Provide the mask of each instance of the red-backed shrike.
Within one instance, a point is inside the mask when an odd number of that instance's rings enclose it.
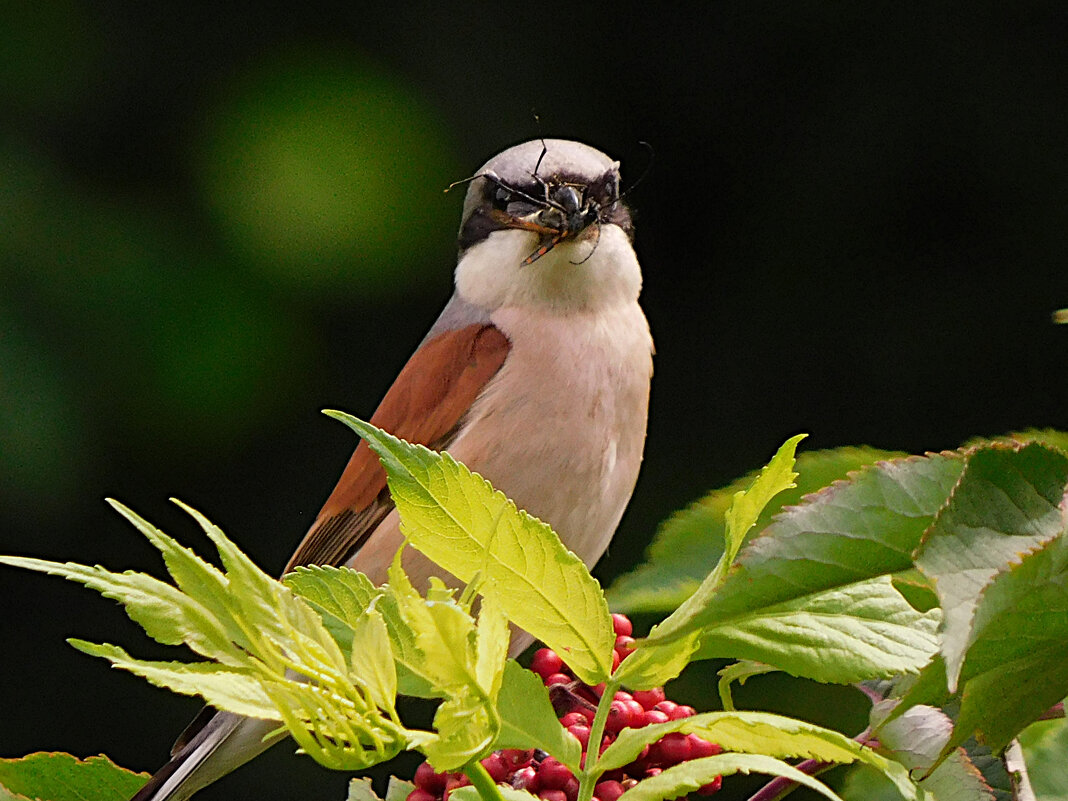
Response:
[[[583,144],[564,140],[536,140],[510,148],[487,162],[470,182],[464,203],[453,297],[381,402],[370,421],[401,438],[446,451],[486,478],[523,508],[551,525],[567,546],[592,567],[606,549],[632,493],[641,463],[646,430],[653,347],[648,325],[638,302],[642,274],[633,248],[631,216],[620,198],[618,162]],[[287,571],[304,564],[350,565],[380,584],[403,539],[378,458],[361,441],[313,525],[287,565]],[[268,747],[261,739],[278,724],[205,709],[176,743],[172,758],[135,797],[135,801],[183,800]],[[417,588],[439,570],[412,549],[404,564]]]

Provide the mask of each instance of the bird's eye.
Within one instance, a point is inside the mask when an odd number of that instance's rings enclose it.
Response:
[[[494,206],[502,210],[506,208],[509,203],[513,201],[513,194],[504,188],[498,188],[495,193],[494,198]]]

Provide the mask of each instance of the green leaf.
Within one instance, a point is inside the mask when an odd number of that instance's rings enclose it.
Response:
[[[506,785],[501,785],[497,788],[506,801],[538,801],[539,797],[534,795],[528,791],[524,790],[515,789]],[[465,786],[456,789],[451,792],[449,797],[451,801],[484,801],[476,788],[472,786]]]
[[[938,598],[931,581],[915,568],[897,573],[892,576],[893,585],[912,606],[919,611],[924,612],[939,606]]]
[[[560,725],[553,709],[547,689],[537,675],[523,668],[513,660],[508,660],[505,667],[503,680],[498,697],[498,709],[501,719],[501,727],[494,745],[494,749],[525,749],[536,748],[548,752],[577,774],[580,768],[581,744]]]
[[[961,749],[987,785],[996,801],[1019,801],[1025,799],[1033,801],[1035,797],[1028,780],[1022,752],[1017,741],[1013,741],[1001,755],[994,755],[988,747],[973,739],[966,742]]]
[[[354,778],[350,781],[348,792],[347,801],[382,801],[373,790],[372,781],[370,778]]]
[[[287,667],[284,663],[288,653],[297,653],[314,662],[314,670],[324,667],[344,676],[347,671],[347,660],[337,643],[324,626],[323,620],[308,604],[285,585],[260,570],[222,531],[199,512],[178,501],[173,501],[194,518],[219,551],[230,587],[230,597],[234,616],[242,621],[258,655],[276,668]]]
[[[634,760],[645,746],[674,731],[697,735],[709,741],[717,743],[727,751],[776,757],[813,759],[823,762],[847,764],[857,761],[867,764],[880,771],[892,781],[900,794],[910,800],[922,796],[902,766],[876,753],[838,732],[799,720],[764,712],[725,711],[698,714],[681,720],[634,729],[623,729],[615,741],[603,753],[597,767],[606,771],[621,768]]]
[[[936,609],[926,613],[919,613],[896,591],[889,575],[875,578],[762,609],[749,615],[739,616],[725,625],[709,627],[702,632],[699,659],[726,657],[741,658],[770,664],[792,674],[830,683],[850,683],[873,678],[887,678],[903,672],[917,672],[928,662],[938,647],[937,629],[941,613]]]
[[[974,621],[974,641],[968,651],[961,672],[961,706],[951,746],[955,746],[973,734],[997,752],[1048,708],[1068,695],[1068,538],[1062,535],[1039,550],[1024,557],[1021,563],[1000,574],[982,596]]]
[[[112,573],[99,566],[92,567],[69,563],[62,564],[38,559],[19,557],[0,557],[0,563],[59,576],[82,584],[123,605],[129,617],[140,625],[150,637],[163,644],[176,645],[183,642],[202,655],[231,664],[240,663],[234,656],[235,649],[228,637],[225,627],[202,605],[173,586],[147,575],[130,571],[120,574]]]
[[[747,534],[754,527],[762,512],[775,496],[784,491],[796,487],[795,480],[798,474],[794,470],[796,446],[808,435],[799,434],[786,441],[759,474],[748,489],[736,492],[727,511],[725,523],[726,529],[725,537],[726,549],[722,563],[729,564],[733,561]]]
[[[281,721],[281,715],[263,689],[260,679],[249,671],[238,668],[228,668],[212,662],[192,663],[146,661],[133,658],[120,647],[108,644],[95,644],[72,638],[70,644],[84,653],[109,660],[114,667],[131,672],[155,685],[186,695],[199,695],[212,706],[246,716]]]
[[[221,574],[128,511],[123,512],[159,547],[187,593],[141,574],[113,575],[102,569],[10,558],[10,563],[67,576],[121,599],[149,633],[167,642],[183,641],[195,647],[209,643],[219,662],[190,664],[136,660],[119,647],[72,640],[74,646],[176,692],[202,695],[211,705],[242,715],[282,721],[306,753],[330,767],[359,770],[390,758],[404,747],[421,742],[425,733],[405,731],[393,718],[393,664],[384,616],[371,609],[354,627],[354,634],[368,650],[357,653],[352,661],[361,676],[352,675],[348,659],[313,608],[286,586],[263,573],[216,527],[196,511],[183,507],[194,517],[218,548],[226,573]],[[229,640],[226,626],[237,627],[240,643]],[[271,736],[281,736],[280,726]]]
[[[474,622],[464,609],[452,601],[426,601],[416,591],[401,567],[400,551],[389,569],[388,597],[395,599],[401,618],[414,635],[418,662],[416,667],[420,674],[427,676],[436,691],[447,694],[478,686],[475,668],[476,654],[476,638]]]
[[[406,801],[412,790],[416,788],[412,782],[391,775],[388,782],[384,801]]]
[[[646,646],[677,644],[680,637],[688,638],[680,646],[685,654],[697,636],[702,644],[696,658],[733,657],[768,663],[796,675],[842,683],[918,670],[928,661],[936,646],[937,611],[921,615],[894,589],[888,575],[816,590],[826,568],[818,565],[800,566],[778,556],[763,572],[767,581],[766,602],[732,615],[712,615],[709,610],[722,608],[743,593],[752,593],[752,581],[740,582],[752,565],[766,567],[753,557],[763,548],[772,551],[793,546],[787,538],[800,535],[778,530],[795,517],[805,517],[821,496],[814,496],[804,505],[787,510],[762,536],[753,541],[724,585],[722,578],[724,561],[680,608],[650,632]],[[797,437],[786,443],[747,493],[737,494],[726,535],[740,542],[740,534],[730,534],[732,529],[748,530],[765,504],[794,479],[792,457]],[[854,524],[861,531],[872,531],[886,512],[881,505],[874,514],[857,502]],[[835,485],[839,502],[858,483]],[[823,541],[827,560],[842,566],[837,554]],[[813,591],[796,594],[796,586],[807,580]],[[908,553],[900,553],[899,570],[909,566]],[[857,537],[841,529],[842,546]],[[855,568],[861,571],[869,566],[858,553]],[[838,520],[834,510],[822,509],[831,520]],[[937,507],[933,498],[928,505],[932,516]],[[854,478],[859,483],[874,470]],[[795,582],[783,587],[784,578]],[[921,531],[912,530],[917,540]],[[669,651],[660,660],[666,663]]]
[[[355,430],[380,457],[388,475],[391,494],[401,516],[401,528],[413,546],[462,581],[469,582],[478,574],[483,596],[495,598],[510,620],[561,654],[579,678],[592,685],[604,680],[610,672],[614,635],[603,594],[582,561],[564,547],[549,527],[521,510],[484,480],[446,454],[409,444],[351,416],[336,412],[327,412]]]
[[[287,728],[302,750],[322,765],[331,769],[349,771],[362,770],[391,759],[409,744],[408,732],[369,709],[360,696],[351,691],[340,695],[331,688],[302,682],[279,680],[265,684],[265,688],[279,711]]]
[[[700,632],[694,632],[680,639],[663,644],[650,643],[646,640],[638,640],[636,650],[622,662],[613,675],[614,681],[633,690],[644,690],[660,686],[677,677],[693,659],[700,642]]]
[[[353,641],[355,645],[351,652],[350,661],[353,673],[367,689],[373,702],[382,710],[394,710],[397,690],[397,677],[388,630],[381,614],[376,609],[368,609],[356,624],[353,630]]]
[[[191,550],[180,545],[174,540],[121,503],[113,499],[108,499],[108,503],[145,536],[163,557],[168,571],[178,587],[186,596],[193,598],[211,614],[224,630],[226,638],[244,648],[249,648],[250,644],[242,628],[232,615],[229,583],[225,575],[212,565],[199,557]],[[210,657],[219,658],[213,654],[204,654]],[[224,654],[230,649],[223,649]]]
[[[947,507],[937,516],[917,559],[917,567],[933,581],[944,612],[942,653],[946,663],[949,688],[954,690],[969,647],[977,635],[973,621],[982,595],[994,577],[1024,556],[1065,532],[1061,504],[1068,481],[1068,455],[1038,443],[1022,446],[988,446],[973,453]]]
[[[838,790],[844,801],[901,801],[902,796],[898,793],[892,782],[880,772],[866,765],[860,764],[855,764],[848,771]]]
[[[634,688],[647,688],[659,685],[677,676],[695,651],[702,635],[701,626],[693,624],[720,586],[729,567],[748,532],[755,524],[762,510],[775,495],[792,486],[797,474],[793,472],[794,454],[797,445],[805,435],[798,435],[785,442],[748,489],[736,492],[726,513],[725,550],[716,567],[704,580],[695,592],[670,615],[653,629],[628,660],[634,663],[625,668],[620,678]]]
[[[439,706],[434,717],[434,727],[438,736],[424,744],[421,749],[437,772],[456,771],[469,762],[488,753],[499,729],[499,723],[494,718],[484,696],[476,692],[466,691],[452,695]]]
[[[607,771],[624,767],[636,759],[644,746],[655,742],[670,732],[693,733],[718,744],[726,750],[785,758],[816,759],[820,761],[846,764],[868,757],[861,745],[838,732],[799,720],[769,713],[745,711],[703,713],[680,720],[633,729],[625,728],[604,752],[597,767]]]
[[[988,438],[976,438],[965,443],[965,447],[984,447],[992,443],[1004,443],[1018,445],[1027,444],[1033,442],[1039,442],[1068,454],[1068,431],[1048,429],[1027,429],[1000,436]]]
[[[721,704],[725,711],[735,711],[735,707],[730,686],[736,680],[741,687],[749,678],[777,671],[776,667],[757,662],[742,660],[729,665],[718,671],[720,678],[718,685]]]
[[[137,773],[118,767],[105,756],[96,756],[80,760],[68,754],[39,752],[15,759],[0,759],[0,799],[4,791],[29,799],[46,799],[50,801],[125,801],[142,787],[149,778],[148,773]]]
[[[299,568],[284,578],[284,582],[324,616],[324,624],[345,651],[351,650],[352,628],[374,599],[376,611],[382,614],[388,630],[394,656],[398,682],[398,693],[420,697],[433,697],[440,694],[434,691],[429,677],[419,672],[424,664],[424,658],[415,643],[415,634],[404,621],[399,611],[395,597],[374,586],[364,574],[346,567],[309,566]]]
[[[419,746],[437,771],[456,770],[486,752],[499,731],[500,723],[492,703],[492,686],[484,687],[479,680],[482,675],[492,684],[498,679],[487,664],[493,655],[498,655],[502,664],[507,650],[507,638],[500,640],[506,630],[498,612],[491,607],[482,630],[486,635],[481,658],[475,623],[464,608],[439,589],[432,594],[437,600],[422,599],[413,588],[401,565],[402,553],[398,552],[390,568],[386,596],[396,599],[400,615],[413,632],[420,661],[418,671],[429,678],[434,689],[447,697],[436,710],[433,724],[437,734],[422,741]]]
[[[748,543],[717,593],[695,614],[686,627],[676,627],[665,636],[653,631],[650,639],[676,638],[695,628],[724,627],[776,605],[803,599],[912,567],[911,554],[963,471],[963,460],[955,455],[935,455],[880,463],[864,469],[783,511],[770,526]]]
[[[800,771],[783,761],[766,756],[754,754],[730,753],[688,761],[667,769],[658,775],[644,780],[626,792],[627,801],[660,801],[685,795],[713,781],[717,776],[756,773],[785,777],[817,792],[834,801],[841,801],[838,795],[820,781]]]
[[[363,573],[344,567],[309,565],[297,567],[295,571],[283,577],[283,583],[305,600],[323,617],[324,624],[345,651],[351,650],[352,629],[373,600],[381,595],[381,591]]]
[[[1027,771],[1036,797],[1048,801],[1068,801],[1068,720],[1062,719],[1036,722],[1022,732],[1019,739],[1023,748]]]
[[[511,635],[507,618],[493,597],[484,599],[479,615],[477,629],[476,680],[491,701],[497,700],[507,660]]]
[[[889,756],[909,769],[914,775],[923,776],[940,759],[953,727],[953,721],[941,710],[927,706],[916,706],[879,729],[879,752]],[[993,801],[995,796],[979,771],[962,749],[957,749],[923,780],[923,788],[939,801]],[[873,713],[873,720],[878,718],[878,707]]]
[[[668,519],[661,527],[649,548],[647,558],[632,572],[618,577],[607,592],[611,608],[622,611],[672,611],[684,601],[715,566],[723,550],[726,513],[736,493],[750,486],[758,474],[752,474],[710,493],[706,497]],[[786,490],[777,495],[765,506],[756,523],[757,531],[766,527],[773,516],[784,508],[799,503],[803,497],[847,476],[853,471],[876,462],[900,457],[905,454],[869,448],[844,447],[838,449],[801,453],[796,459],[796,488]]]

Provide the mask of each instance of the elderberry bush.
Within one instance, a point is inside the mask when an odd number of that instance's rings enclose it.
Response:
[[[604,684],[591,687],[577,679],[557,653],[546,647],[535,652],[529,668],[539,675],[547,687],[560,723],[582,746],[582,765],[590,745],[591,729],[597,706],[603,696]],[[579,781],[568,768],[542,750],[498,750],[481,761],[495,783],[526,790],[547,801],[577,801]],[[721,753],[720,746],[694,735],[674,732],[645,747],[637,759],[621,769],[606,773],[595,787],[592,801],[615,801],[638,782],[680,763]],[[662,687],[631,693],[619,690],[612,699],[598,753],[603,752],[624,728],[634,728],[686,718],[695,714],[694,708],[667,699]],[[416,768],[414,786],[406,801],[447,801],[452,790],[471,784],[463,773],[437,773],[427,761]],[[634,641],[631,621],[621,613],[612,616],[616,639],[613,656],[613,671],[632,652]],[[711,795],[721,788],[721,776],[697,790],[697,795]]]

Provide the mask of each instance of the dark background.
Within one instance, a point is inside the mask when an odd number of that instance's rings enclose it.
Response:
[[[1050,311],[1068,305],[1068,113],[1068,11],[1063,3],[970,4],[721,1],[678,11],[651,4],[590,7],[545,3],[227,5],[53,2],[0,9],[0,504],[0,552],[158,571],[155,552],[101,502],[112,494],[199,549],[205,541],[166,499],[174,494],[205,512],[271,572],[279,569],[331,488],[355,438],[317,410],[334,406],[366,417],[449,296],[461,194],[440,191],[507,146],[542,134],[583,140],[622,160],[625,181],[639,177],[656,151],[651,171],[631,196],[646,283],[643,300],[658,346],[645,469],[615,545],[597,572],[605,580],[634,564],[660,518],[705,491],[761,464],[789,434],[810,431],[807,449],[862,443],[914,452],[952,448],[970,436],[1033,426],[1068,427],[1068,329],[1050,324]],[[142,657],[174,658],[144,639],[113,604],[64,581],[2,569],[0,757],[48,749],[109,756],[132,769],[154,769],[197,706],[72,651],[65,636],[120,643]],[[204,798],[343,798],[345,782],[283,746]]]

